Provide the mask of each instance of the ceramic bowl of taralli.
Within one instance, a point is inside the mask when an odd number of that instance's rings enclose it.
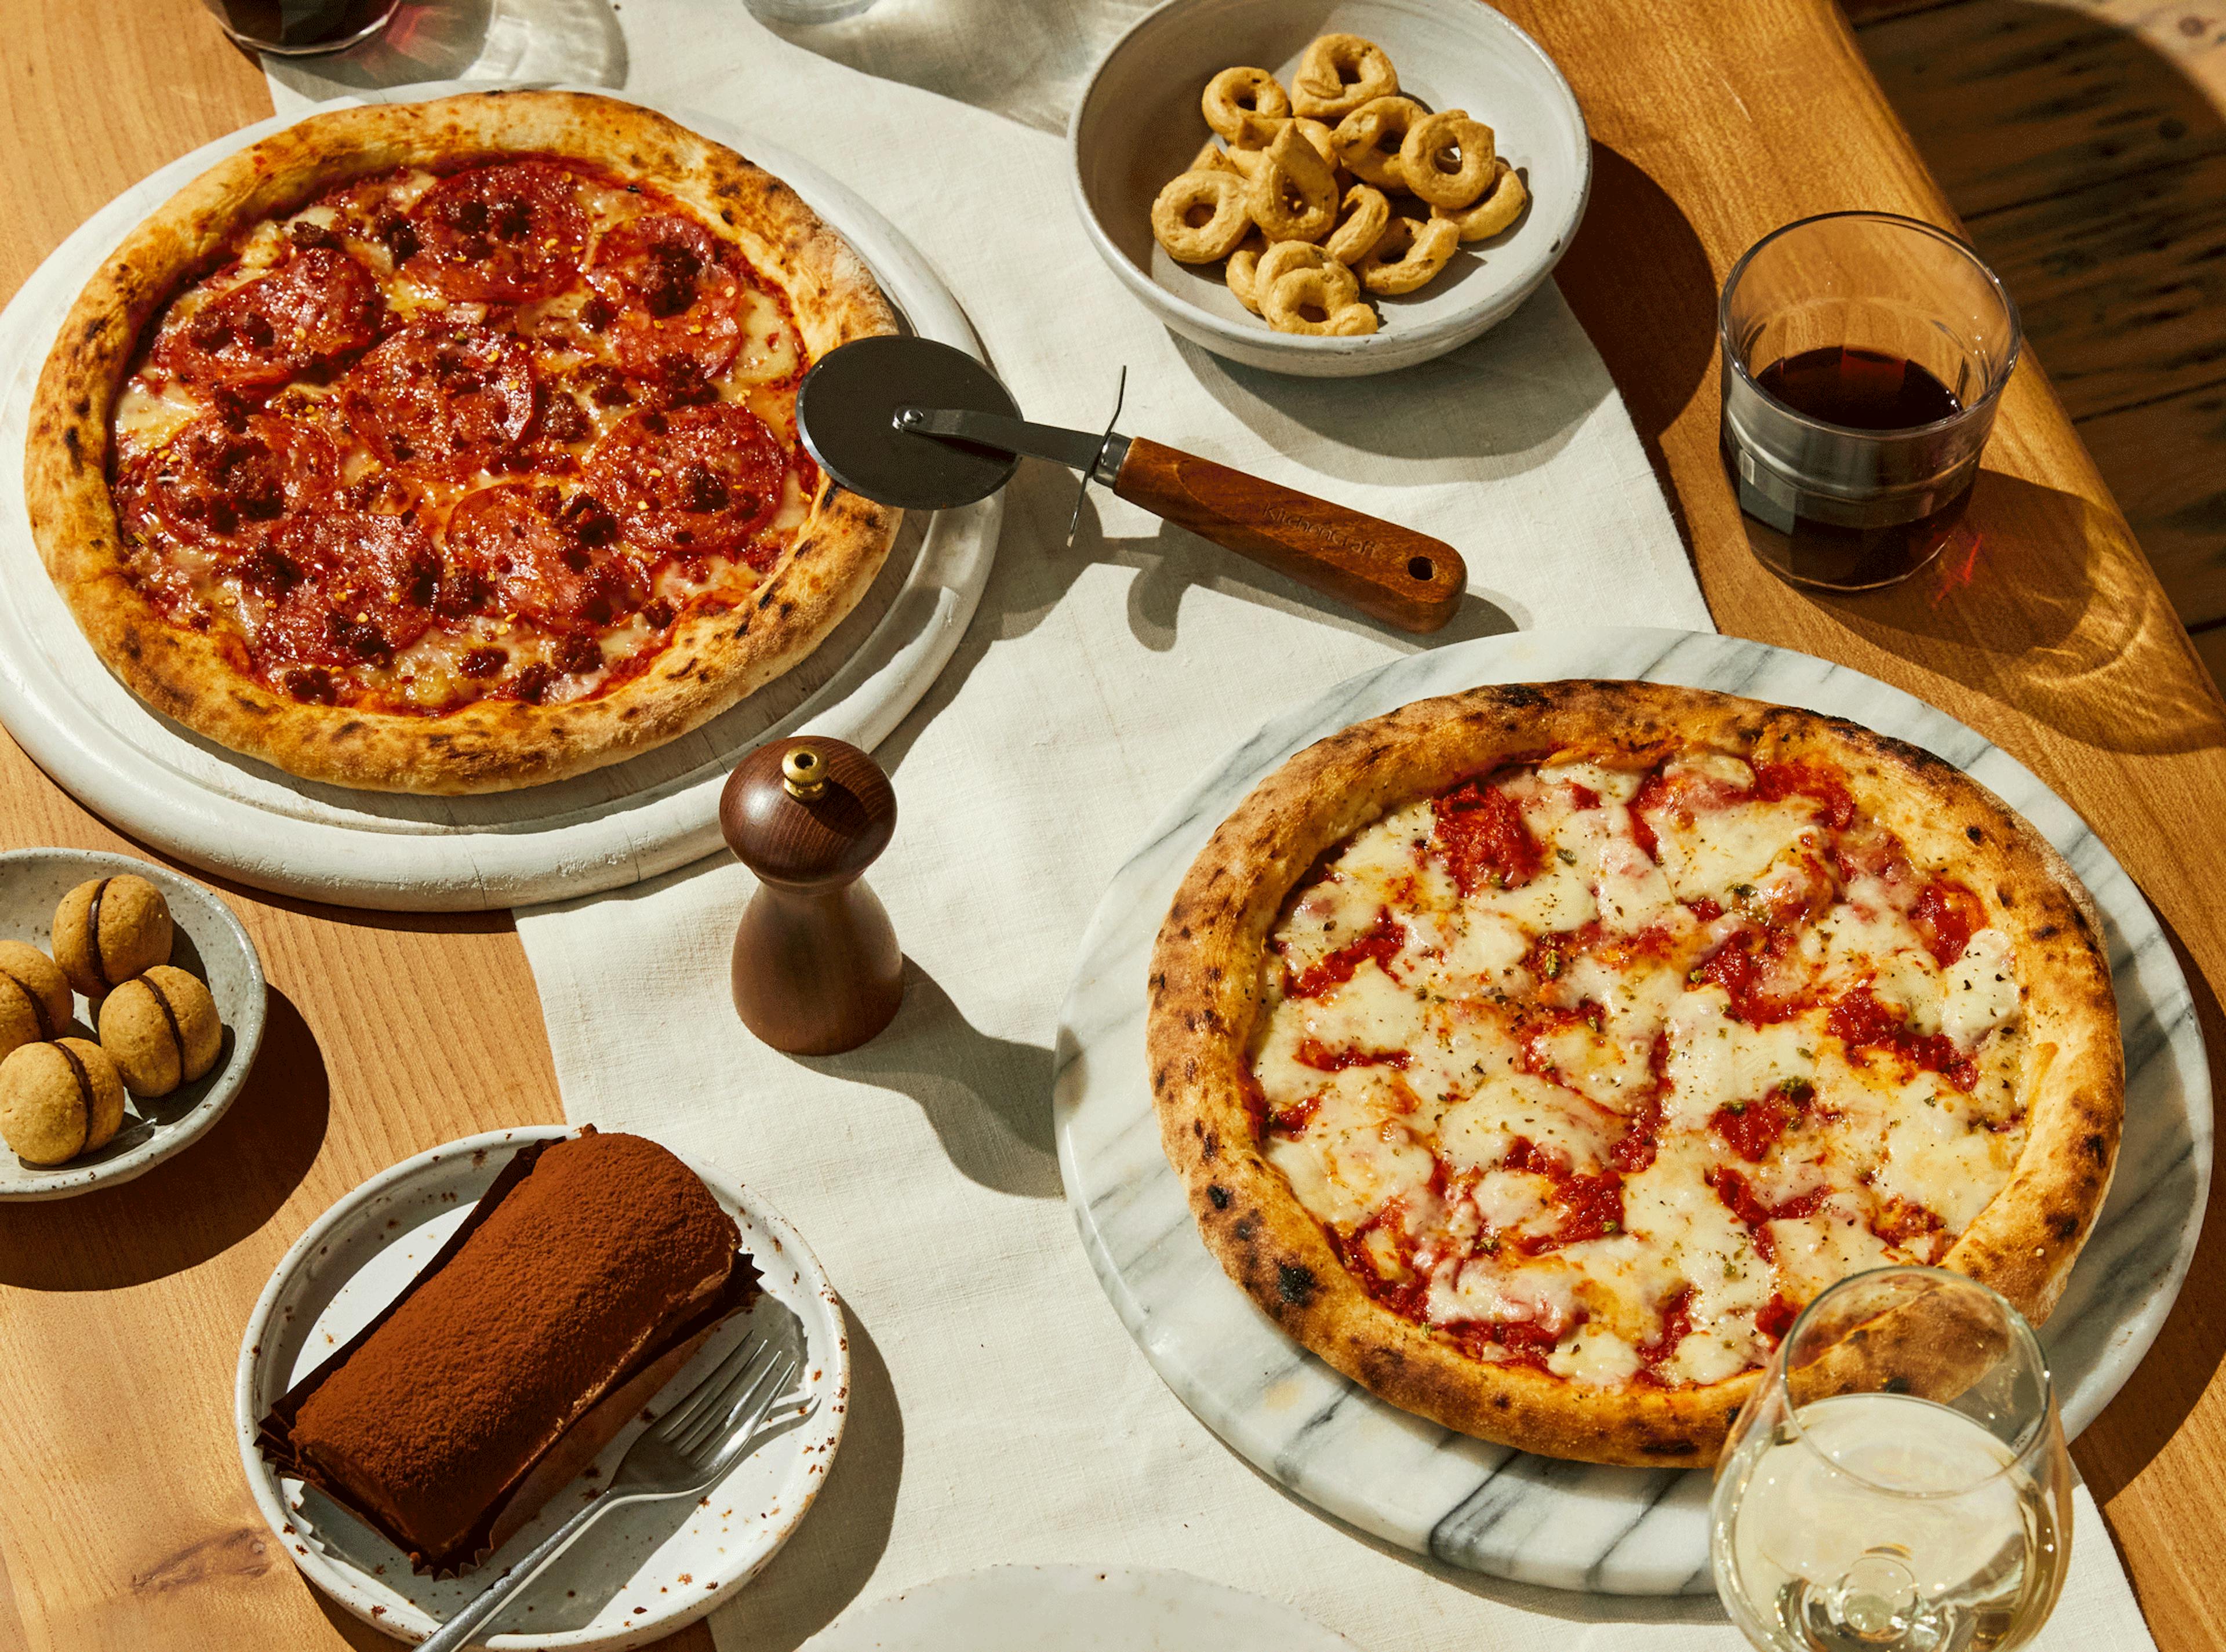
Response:
[[[1340,0],[1335,3],[1292,3],[1290,0],[1174,0],[1142,18],[1098,63],[1069,125],[1074,202],[1091,241],[1123,283],[1175,333],[1220,357],[1268,371],[1312,377],[1362,376],[1407,367],[1457,350],[1512,314],[1547,279],[1575,232],[1589,193],[1592,156],[1584,119],[1566,79],[1535,40],[1480,0]],[[1273,330],[1231,291],[1224,259],[1178,262],[1154,235],[1153,202],[1213,136],[1201,109],[1208,82],[1232,66],[1264,69],[1288,90],[1309,42],[1331,33],[1359,35],[1389,55],[1402,96],[1428,111],[1463,111],[1493,129],[1496,152],[1519,176],[1528,200],[1510,225],[1461,244],[1430,281],[1405,295],[1358,294],[1378,317],[1373,334],[1314,336]],[[1390,190],[1394,212],[1422,219],[1428,205]]]

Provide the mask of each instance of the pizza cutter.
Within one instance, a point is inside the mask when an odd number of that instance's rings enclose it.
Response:
[[[1009,482],[1023,454],[1069,467],[1123,499],[1391,625],[1415,633],[1436,631],[1450,620],[1466,588],[1466,570],[1461,555],[1441,540],[1156,442],[1106,431],[1097,435],[1023,421],[1014,400],[989,368],[959,349],[917,337],[882,336],[850,342],[826,354],[807,372],[798,393],[795,416],[805,448],[837,484],[870,500],[902,509],[948,510],[984,498]]]

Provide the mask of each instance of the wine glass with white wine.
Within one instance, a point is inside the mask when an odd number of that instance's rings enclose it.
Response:
[[[1935,1268],[1902,1266],[1855,1275],[1822,1293],[1795,1321],[1733,1426],[1717,1471],[1712,1505],[1712,1551],[1718,1592],[1734,1623],[1764,1652],[2007,1652],[2036,1634],[2053,1608],[2065,1573],[2070,1544],[2070,1472],[2047,1365],[2031,1326],[2000,1293],[1962,1275]]]

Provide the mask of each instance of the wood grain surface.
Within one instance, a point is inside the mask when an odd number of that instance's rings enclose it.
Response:
[[[248,1089],[205,1141],[132,1184],[57,1203],[0,1206],[0,1357],[10,1372],[0,1464],[0,1652],[247,1652],[248,1649],[392,1648],[397,1642],[332,1608],[276,1547],[250,1497],[232,1432],[232,1379],[241,1327],[283,1249],[329,1204],[379,1169],[445,1140],[511,1124],[562,1120],[535,988],[506,916],[419,920],[277,901],[219,883],[260,949],[272,988],[267,1041]],[[134,0],[99,13],[50,0],[0,0],[0,299],[11,295],[42,257],[91,213],[162,163],[271,112],[258,66],[230,47],[196,0]],[[67,798],[10,741],[0,738],[0,848],[50,844],[143,853]],[[709,1632],[699,1625],[665,1645],[709,1652]]]
[[[2226,10],[2218,0],[1847,0],[1864,54],[1978,247],[2000,269],[2025,311],[2028,332],[2178,612],[2216,676],[2226,672],[2226,426],[2218,412],[2226,381]]]
[[[1457,550],[1436,538],[1139,436],[1131,440],[1112,488],[1119,497],[1405,632],[1425,634],[1442,628],[1458,610],[1468,586],[1466,564]]]
[[[1779,584],[1754,562],[1717,458],[1713,312],[1716,280],[1746,245],[1790,217],[1860,203],[1954,219],[1829,0],[1507,0],[1569,74],[1597,138],[1595,195],[1561,280],[1615,374],[1689,537],[1711,606],[1724,630],[1822,654],[1897,683],[1964,719],[2029,764],[2086,814],[2147,892],[2190,962],[2212,1051],[2226,1034],[2214,988],[2226,978],[2226,712],[2036,361],[2009,390],[1972,516],[1982,531],[1962,556],[1896,592],[1827,600]],[[191,1649],[391,1644],[328,1611],[262,1532],[241,1480],[229,1424],[237,1330],[283,1246],[340,1193],[408,1153],[469,1131],[559,1115],[533,985],[506,922],[349,914],[226,891],[262,947],[274,987],[271,1037],[251,1090],[207,1141],[131,1185],[60,1204],[0,1210],[0,1350],[12,1377],[0,1452],[0,1649]],[[262,80],[189,0],[142,0],[103,10],[99,27],[55,0],[0,0],[0,295],[92,209],[172,156],[268,112]],[[2222,1534],[2212,1490],[2226,1474],[2226,1226],[2215,1211],[2194,1274],[2154,1353],[2078,1448],[2166,1652],[2226,1644],[2226,1611],[2204,1584]],[[0,742],[0,843],[119,846],[120,841]]]

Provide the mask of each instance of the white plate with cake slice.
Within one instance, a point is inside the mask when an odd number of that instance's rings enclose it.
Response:
[[[606,1484],[642,1426],[630,1423],[582,1473],[480,1566],[457,1578],[417,1576],[402,1551],[320,1492],[266,1464],[258,1446],[258,1428],[275,1401],[371,1321],[412,1281],[519,1148],[576,1134],[565,1127],[543,1125],[485,1134],[429,1150],[374,1177],[326,1211],[288,1252],[258,1302],[243,1339],[235,1391],[235,1430],[252,1496],[289,1557],[313,1582],[359,1618],[405,1642],[422,1639]],[[743,1337],[754,1335],[800,1351],[802,1420],[746,1457],[703,1498],[618,1508],[596,1522],[511,1604],[486,1644],[495,1649],[626,1649],[658,1641],[722,1603],[766,1565],[799,1524],[825,1479],[843,1432],[850,1388],[843,1309],[808,1247],[783,1218],[751,1191],[713,1168],[689,1164],[740,1229],[741,1245],[762,1274],[762,1295],[719,1327],[647,1409],[685,1393]]]

